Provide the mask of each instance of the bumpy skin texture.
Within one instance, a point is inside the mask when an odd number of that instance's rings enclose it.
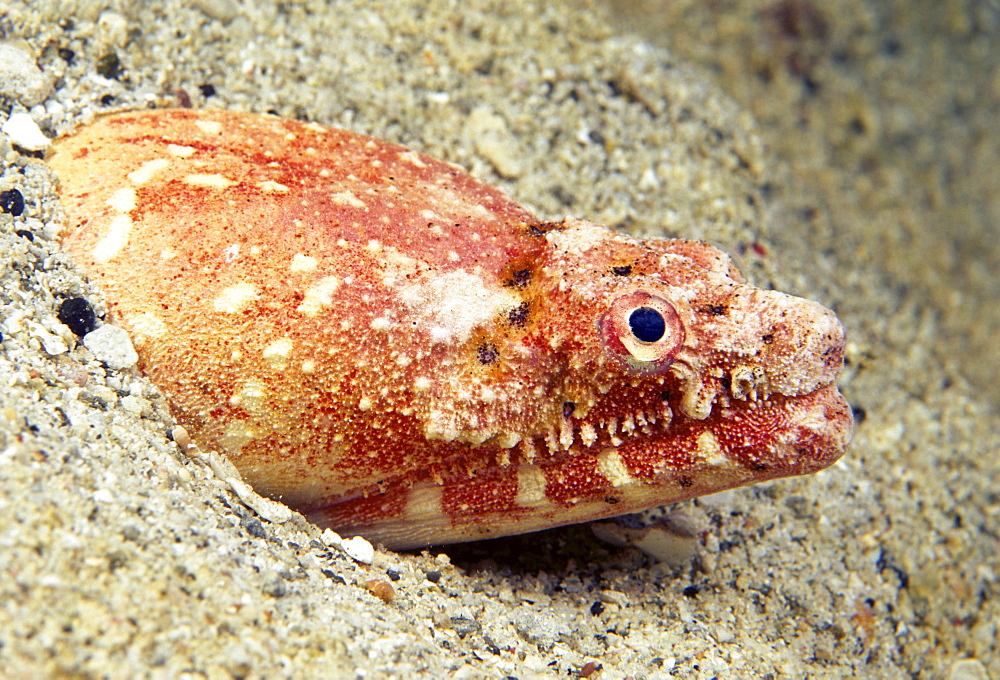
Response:
[[[850,410],[833,383],[843,361],[844,331],[832,312],[813,302],[747,285],[726,255],[703,242],[635,239],[583,220],[543,223],[500,193],[447,164],[380,140],[312,124],[244,113],[160,110],[106,116],[58,143],[49,161],[60,179],[69,225],[65,246],[105,292],[115,319],[132,332],[144,371],[163,391],[197,444],[225,452],[255,489],[305,512],[314,522],[400,548],[494,537],[606,517],[764,480],[820,470],[841,456],[853,431]]]

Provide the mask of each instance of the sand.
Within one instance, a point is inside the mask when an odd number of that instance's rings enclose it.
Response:
[[[23,112],[50,138],[108,109],[185,105],[275,112],[380,136],[461,165],[546,218],[581,216],[633,233],[710,239],[731,251],[754,282],[819,300],[837,311],[851,335],[842,389],[859,416],[855,442],[840,463],[812,477],[778,481],[666,508],[671,524],[693,529],[691,552],[662,562],[634,548],[612,548],[583,526],[492,544],[400,554],[377,549],[371,557],[231,484],[224,460],[188,455],[173,442],[168,404],[133,368],[111,368],[55,318],[64,298],[85,297],[103,314],[101,296],[58,247],[62,222],[53,178],[23,128],[0,137],[0,192],[19,191],[23,211],[9,193],[0,216],[0,677],[214,678],[571,677],[618,678],[1000,678],[998,548],[997,332],[998,116],[1000,97],[996,15],[986,3],[740,3],[416,3],[260,3],[231,0],[71,3],[44,0],[0,6],[0,121]],[[389,603],[372,593],[373,580],[393,586]]]

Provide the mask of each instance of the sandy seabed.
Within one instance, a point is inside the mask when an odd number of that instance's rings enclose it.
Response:
[[[817,475],[752,487],[667,508],[672,522],[698,529],[694,555],[672,564],[597,541],[586,527],[547,532],[507,543],[400,554],[377,550],[370,564],[356,559],[295,513],[285,517],[234,491],[219,470],[181,452],[168,435],[173,425],[163,398],[136,371],[109,369],[54,319],[63,298],[84,296],[102,313],[101,297],[58,246],[62,215],[44,156],[0,136],[0,191],[18,190],[25,208],[5,202],[0,218],[0,675],[7,677],[404,678],[594,677],[599,678],[1000,678],[998,552],[997,306],[1000,199],[996,190],[1000,77],[996,11],[987,3],[746,2],[729,6],[696,2],[551,3],[276,3],[165,0],[159,3],[41,1],[0,5],[0,118],[27,112],[50,138],[108,109],[187,105],[273,112],[374,134],[463,166],[547,219],[574,214],[640,235],[705,238],[728,248],[755,282],[818,300],[836,310],[851,334],[842,388],[859,419],[854,444],[840,463]],[[365,586],[374,579],[391,583],[396,598],[386,603]]]

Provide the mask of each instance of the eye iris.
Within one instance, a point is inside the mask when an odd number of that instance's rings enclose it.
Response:
[[[631,312],[628,318],[629,327],[632,333],[638,340],[649,343],[655,342],[661,339],[664,335],[666,327],[665,320],[660,312],[650,307],[639,307]]]

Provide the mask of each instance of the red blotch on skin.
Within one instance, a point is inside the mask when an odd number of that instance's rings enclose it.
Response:
[[[519,509],[516,503],[518,483],[515,475],[496,477],[491,475],[484,479],[471,479],[459,485],[449,485],[442,488],[441,506],[445,513],[454,518],[469,517],[490,513],[517,513]]]
[[[309,519],[324,526],[348,526],[358,524],[375,523],[387,517],[401,517],[405,511],[408,491],[403,484],[396,484],[391,488],[387,488],[385,493],[376,494],[366,497],[361,497],[339,502],[335,505],[328,505],[312,512],[308,513]]]
[[[617,450],[630,475],[645,480],[654,480],[666,470],[682,470],[692,465],[694,461],[694,452],[697,448],[697,439],[701,423],[687,423],[673,424],[669,431],[651,441],[646,440],[630,446],[628,442]]]
[[[591,456],[578,456],[564,462],[559,466],[544,469],[546,483],[545,490],[546,497],[552,502],[565,506],[570,506],[576,501],[593,497],[609,488],[610,484],[598,467],[597,459]]]

